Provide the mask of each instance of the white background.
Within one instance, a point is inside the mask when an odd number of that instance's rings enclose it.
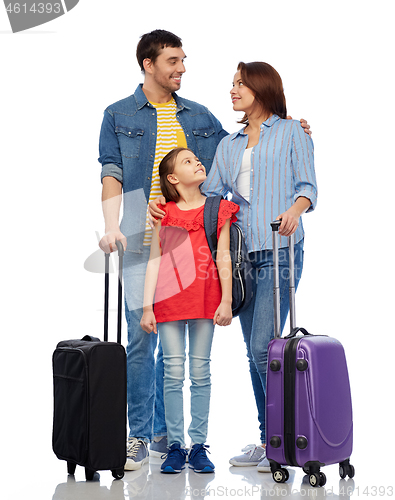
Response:
[[[394,440],[392,430],[394,321],[394,224],[393,217],[394,165],[393,142],[394,92],[393,56],[394,48],[392,2],[338,1],[221,1],[177,2],[113,0],[82,0],[72,11],[54,21],[22,33],[12,35],[5,10],[0,5],[1,82],[1,279],[3,295],[1,303],[2,346],[1,350],[2,432],[1,473],[6,477],[21,466],[40,475],[48,464],[34,466],[38,449],[47,451],[46,461],[57,461],[51,452],[52,386],[51,355],[58,341],[90,334],[102,336],[103,275],[86,272],[83,261],[97,250],[97,233],[103,234],[98,139],[103,111],[108,105],[131,94],[142,78],[134,53],[141,34],[161,27],[181,36],[187,59],[180,95],[206,105],[230,132],[240,129],[228,95],[238,61],[264,60],[274,66],[282,76],[289,114],[295,119],[306,118],[312,127],[319,194],[317,210],[303,217],[306,233],[304,274],[297,296],[297,323],[314,333],[332,335],[344,343],[348,359],[354,404],[355,438],[354,463],[361,468],[380,463],[392,470]],[[241,333],[237,319],[231,327],[217,330],[212,356],[213,392],[209,438],[224,449],[223,461],[259,438],[255,407]],[[380,482],[389,485],[390,479],[381,477]]]

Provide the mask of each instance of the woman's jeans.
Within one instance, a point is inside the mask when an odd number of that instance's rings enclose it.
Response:
[[[210,368],[210,356],[214,327],[212,319],[194,319],[159,323],[159,333],[163,350],[164,370],[164,396],[168,443],[169,447],[175,443],[185,446],[184,435],[183,386],[185,375],[185,353],[186,331],[189,335],[189,364],[191,387],[191,422],[188,433],[193,443],[205,443],[207,435],[211,385]]]
[[[269,341],[274,337],[273,285],[273,250],[265,250],[258,252],[253,252],[249,254],[255,272],[254,279],[254,297],[248,308],[240,313],[239,317],[247,350],[252,384],[257,407],[261,434],[261,442],[266,444],[266,386],[267,364],[267,349]],[[289,309],[289,257],[288,248],[279,248],[279,255],[280,314],[281,320],[281,333],[284,327]],[[295,285],[297,289],[301,276],[303,265],[303,239],[295,245]]]

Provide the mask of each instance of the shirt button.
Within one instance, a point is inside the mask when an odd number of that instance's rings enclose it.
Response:
[[[152,133],[152,135],[155,135],[155,133]]]
[[[131,135],[131,132],[127,133],[130,135]]]
[[[152,113],[153,116],[155,116],[155,113]]]

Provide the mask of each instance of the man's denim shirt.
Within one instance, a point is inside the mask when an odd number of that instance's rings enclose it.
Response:
[[[121,230],[128,240],[127,251],[142,253],[146,220],[147,202],[149,198],[155,154],[157,129],[157,121],[156,110],[149,102],[142,89],[140,84],[134,94],[109,106],[105,111],[100,134],[99,153],[99,161],[102,165],[101,177],[112,176],[123,184],[123,216],[121,226]],[[227,135],[221,124],[207,108],[192,101],[180,98],[177,94],[173,94],[177,107],[176,116],[185,134],[188,146],[204,164],[208,173],[212,164],[218,143]]]

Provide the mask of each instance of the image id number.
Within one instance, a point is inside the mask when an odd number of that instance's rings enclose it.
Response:
[[[393,496],[393,487],[391,486],[387,487],[383,486],[379,486],[355,487],[357,488],[351,487],[346,487],[344,486],[340,488],[339,493],[340,496],[344,496],[346,495],[349,497],[353,496],[372,497],[389,497]]]
[[[30,6],[25,3],[24,4],[16,3],[13,4],[9,3],[6,8],[7,12],[17,14],[21,13],[25,13],[25,14],[29,12],[33,13],[42,14],[44,13],[49,14],[53,13],[57,14],[61,13],[61,3],[34,3]]]

